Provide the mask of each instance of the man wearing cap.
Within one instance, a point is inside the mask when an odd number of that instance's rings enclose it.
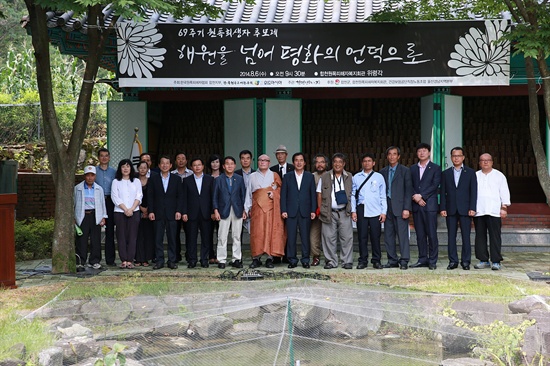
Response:
[[[247,185],[245,203],[245,211],[251,219],[250,236],[250,247],[253,261],[249,268],[255,268],[261,265],[261,256],[267,253],[266,268],[273,268],[273,256],[279,257],[284,254],[286,239],[286,234],[283,220],[281,216],[280,207],[280,193],[282,183],[280,177],[269,169],[270,157],[264,154],[258,157],[258,171],[251,174]]]
[[[95,269],[100,269],[101,251],[101,226],[105,225],[107,214],[105,202],[105,196],[102,187],[95,183],[96,175],[96,167],[92,166],[86,166],[84,170],[84,181],[78,184],[74,188],[74,202],[75,222],[81,229],[83,235],[77,236],[76,244],[77,268],[82,268],[88,258],[88,266],[92,267]],[[87,251],[88,243],[88,238],[90,238],[90,255],[89,260]]]
[[[279,145],[276,150],[275,154],[278,164],[271,166],[270,170],[277,173],[282,180],[283,176],[287,173],[295,169],[294,165],[286,162],[288,154],[287,148],[283,145]]]

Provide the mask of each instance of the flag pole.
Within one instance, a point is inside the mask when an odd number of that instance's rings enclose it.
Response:
[[[129,159],[132,160],[132,158],[133,148],[135,143],[138,138],[138,133],[139,129],[140,128],[136,127],[134,129],[135,132],[132,144],[131,143],[130,155]]]

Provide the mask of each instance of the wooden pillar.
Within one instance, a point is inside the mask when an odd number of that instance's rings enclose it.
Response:
[[[0,227],[2,228],[0,231],[0,287],[16,288],[15,273],[15,240],[14,236],[15,226],[15,209],[17,201],[17,194],[0,194]]]

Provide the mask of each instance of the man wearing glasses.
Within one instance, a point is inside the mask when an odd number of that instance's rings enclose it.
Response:
[[[463,164],[465,158],[463,149],[460,147],[454,147],[451,151],[451,158],[453,165],[442,173],[441,188],[441,202],[440,204],[441,216],[446,218],[446,223],[448,231],[448,250],[449,264],[446,270],[452,270],[457,268],[459,263],[456,239],[458,227],[458,223],[460,223],[462,239],[462,247],[460,264],[464,270],[470,270],[471,254],[471,245],[470,238],[472,217],[476,214],[477,194],[477,178],[474,170],[467,167]]]
[[[507,217],[507,208],[511,205],[510,198],[510,193],[506,178],[503,173],[493,168],[493,160],[491,154],[483,153],[479,159],[480,170],[476,172],[478,187],[477,203],[476,212],[474,219],[476,233],[475,238],[475,256],[481,261],[473,267],[479,269],[491,268],[493,270],[500,270],[502,258],[501,251],[501,220]],[[489,245],[490,253],[487,249],[487,233],[489,237]]]

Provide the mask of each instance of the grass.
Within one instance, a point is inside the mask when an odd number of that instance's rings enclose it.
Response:
[[[33,320],[23,320],[13,309],[3,310],[0,319],[0,360],[9,359],[19,359],[21,356],[13,346],[20,344],[25,345],[26,351],[26,359],[27,363],[31,363],[38,364],[37,359],[38,352],[51,346],[55,341],[54,336],[48,331],[48,327],[43,321],[35,319]]]

